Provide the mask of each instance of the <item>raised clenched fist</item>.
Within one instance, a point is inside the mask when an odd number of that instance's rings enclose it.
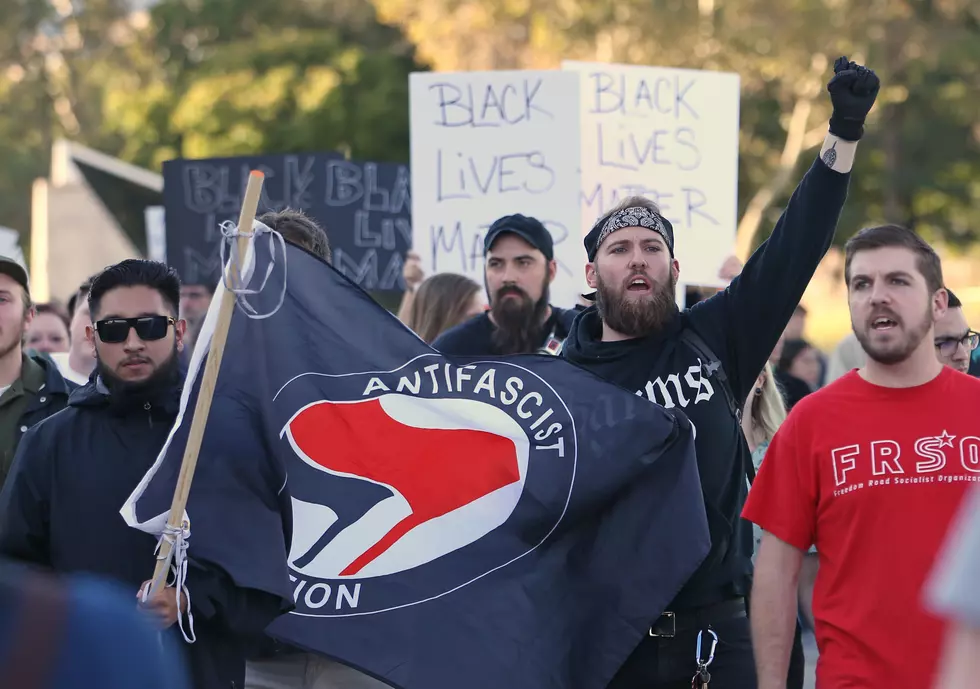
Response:
[[[828,89],[833,105],[833,113],[830,119],[830,133],[846,141],[858,141],[863,134],[865,118],[874,104],[880,88],[880,80],[874,71],[850,61],[845,55],[835,60],[834,69],[835,74],[828,84]]]

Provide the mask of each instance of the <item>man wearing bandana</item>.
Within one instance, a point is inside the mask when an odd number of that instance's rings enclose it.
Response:
[[[740,410],[832,240],[845,199],[858,140],[879,88],[878,76],[864,67],[840,57],[828,86],[834,109],[822,150],[794,193],[769,239],[756,251],[727,289],[681,312],[675,304],[675,285],[681,268],[674,256],[675,230],[653,202],[641,197],[629,198],[599,219],[585,239],[587,283],[595,289],[595,304],[578,316],[566,341],[563,357],[666,407],[681,407],[692,423],[712,545],[706,559],[659,619],[655,620],[611,684],[610,689],[688,689],[698,668],[695,652],[702,631],[702,658],[707,661],[714,634],[719,639],[708,671],[713,689],[753,689],[757,686],[746,600],[751,585],[753,540],[750,526],[739,518],[753,472],[747,445],[740,429]],[[675,524],[654,524],[650,527],[683,530]],[[705,672],[693,685],[702,686],[709,678]]]
[[[549,304],[549,288],[557,271],[552,236],[540,221],[532,217],[515,214],[500,218],[490,226],[484,241],[485,267],[485,284],[491,309],[443,333],[431,344],[435,349],[446,354],[465,355],[502,355],[532,353],[536,352],[557,355],[578,311],[561,309]]]

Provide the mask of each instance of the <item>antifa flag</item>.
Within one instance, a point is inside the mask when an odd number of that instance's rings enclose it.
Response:
[[[252,250],[250,294],[239,294],[187,509],[190,560],[219,566],[239,584],[281,595],[294,609],[273,622],[268,633],[285,642],[334,659],[403,689],[603,689],[707,554],[709,539],[690,423],[679,411],[664,409],[560,359],[545,355],[454,357],[436,353],[340,272],[303,250],[259,235]],[[156,464],[122,510],[133,527],[157,531],[168,510],[223,286],[219,287],[192,360],[182,414]]]

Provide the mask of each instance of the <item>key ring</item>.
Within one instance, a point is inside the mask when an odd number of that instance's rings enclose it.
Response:
[[[707,668],[713,661],[718,640],[718,636],[715,631],[710,628],[707,630],[712,637],[712,644],[707,661],[702,661],[702,640],[703,630],[698,632],[697,643],[697,648],[696,661],[699,668]]]

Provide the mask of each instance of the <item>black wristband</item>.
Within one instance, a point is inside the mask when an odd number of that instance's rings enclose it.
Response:
[[[853,120],[840,117],[835,114],[830,118],[829,127],[830,133],[845,141],[856,142],[862,138],[864,131],[864,121]]]

